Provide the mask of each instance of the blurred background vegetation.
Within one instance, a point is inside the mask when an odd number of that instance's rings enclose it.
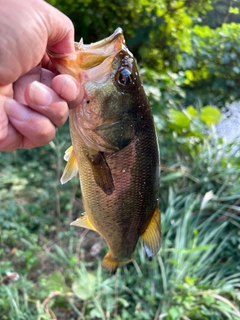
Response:
[[[240,36],[240,0],[111,0],[48,0],[51,4],[57,7],[71,18],[76,29],[76,41],[83,37],[85,43],[93,42],[108,36],[119,26],[123,28],[127,44],[137,59],[144,85],[153,109],[161,152],[162,172],[160,195],[160,203],[162,214],[162,246],[158,255],[149,261],[142,247],[138,245],[135,263],[122,267],[112,278],[99,266],[106,249],[104,241],[94,232],[68,226],[83,211],[78,178],[62,186],[59,181],[64,166],[63,155],[70,142],[68,124],[60,128],[54,141],[45,147],[1,154],[0,219],[0,320],[101,319],[107,320],[134,319],[184,319],[199,320],[240,319],[240,169],[239,144],[235,141],[229,141],[217,135],[215,124],[221,119],[221,114],[227,103],[240,100]]]

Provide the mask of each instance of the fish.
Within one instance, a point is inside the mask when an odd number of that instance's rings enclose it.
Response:
[[[159,150],[152,111],[141,81],[134,56],[127,48],[122,29],[118,27],[111,36],[97,42],[86,45],[81,38],[80,43],[75,43],[75,54],[56,54],[52,52],[48,52],[50,58],[58,72],[71,75],[80,83],[84,91],[84,97],[77,107],[70,110],[69,123],[72,144],[66,151],[64,157],[67,163],[61,178],[62,185],[67,182],[79,173],[82,198],[85,212],[77,219],[70,224],[96,231],[104,238],[109,250],[103,259],[102,265],[109,273],[114,274],[117,268],[134,260],[134,252],[140,237],[148,257],[156,255],[160,249],[161,239],[161,219],[159,205],[160,161]]]

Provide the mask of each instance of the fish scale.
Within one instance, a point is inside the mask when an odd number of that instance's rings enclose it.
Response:
[[[99,233],[105,240],[110,250],[104,258],[102,264],[109,272],[114,273],[118,267],[133,260],[136,246],[139,238],[141,237],[148,256],[152,256],[158,252],[161,243],[160,214],[158,202],[160,171],[159,152],[152,113],[139,76],[134,58],[126,46],[122,31],[119,27],[111,36],[94,44],[84,45],[82,40],[80,45],[76,45],[76,57],[66,55],[54,57],[54,53],[49,53],[51,60],[59,71],[71,74],[79,80],[84,90],[84,98],[77,108],[70,110],[70,116],[69,120],[72,145],[66,152],[64,159],[68,161],[61,180],[62,184],[66,182],[79,172],[80,182],[85,212],[72,225],[91,229]],[[84,59],[88,60],[84,64]]]

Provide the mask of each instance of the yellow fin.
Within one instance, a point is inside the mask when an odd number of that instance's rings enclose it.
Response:
[[[92,224],[90,220],[87,215],[88,214],[86,214],[72,222],[70,225],[72,225],[88,229],[92,230],[97,231],[93,225]]]
[[[102,262],[102,267],[108,271],[111,275],[115,274],[117,270],[117,268],[132,261],[134,258],[120,260],[113,258],[109,251],[105,256]]]
[[[159,251],[161,243],[161,232],[160,227],[161,229],[160,223],[161,225],[160,212],[159,208],[158,203],[157,203],[152,217],[149,223],[147,228],[141,236],[144,246],[146,252],[148,256],[149,257],[154,256]]]
[[[110,253],[108,252],[105,256],[102,262],[102,267],[107,270],[111,275],[115,274],[118,267],[119,266],[119,262],[117,260],[113,259]]]
[[[64,184],[73,178],[78,172],[78,167],[76,157],[72,146],[70,146],[66,151],[64,156],[64,160],[68,162],[67,163],[62,176],[60,180],[62,184]]]
[[[71,145],[65,152],[64,157],[63,157],[65,161],[68,161],[73,151],[73,146]]]

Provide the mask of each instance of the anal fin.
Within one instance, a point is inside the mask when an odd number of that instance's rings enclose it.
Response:
[[[157,203],[152,217],[147,227],[147,228],[141,236],[144,246],[146,252],[148,256],[149,257],[154,256],[159,251],[161,243],[161,225],[160,227],[161,222],[160,215],[160,211],[159,207]]]

